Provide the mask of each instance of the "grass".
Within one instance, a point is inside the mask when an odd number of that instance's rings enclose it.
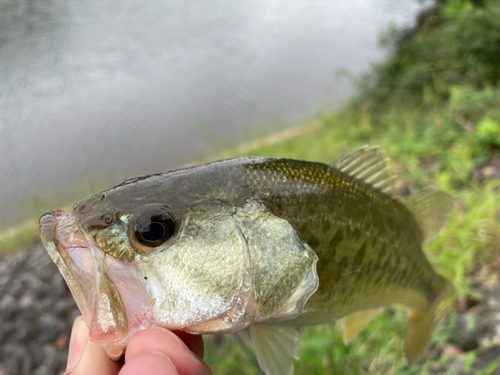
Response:
[[[35,219],[30,219],[16,226],[0,231],[0,256],[20,249],[27,246],[40,240],[39,233],[38,224]]]

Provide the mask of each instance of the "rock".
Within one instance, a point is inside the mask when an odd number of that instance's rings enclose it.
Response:
[[[25,351],[22,345],[15,343],[8,342],[3,346],[2,367],[7,374],[18,374],[22,366],[23,356],[24,358]]]
[[[73,320],[79,313],[72,296],[65,291],[60,273],[40,243],[26,250],[0,258],[0,375],[48,374],[52,375],[61,373],[65,368],[69,340],[57,339],[61,337],[69,337]]]
[[[464,375],[475,374],[479,371],[484,370],[493,362],[499,358],[500,358],[500,345],[495,345],[490,347],[479,350],[475,356],[473,362],[467,366],[468,370],[464,370],[465,363],[469,360],[467,354],[463,354],[455,358],[450,359],[446,364],[446,368],[450,369],[454,369],[456,374],[460,375]],[[500,375],[500,367],[487,373],[493,375]]]

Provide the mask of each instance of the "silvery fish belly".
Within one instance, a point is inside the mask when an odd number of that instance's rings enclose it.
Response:
[[[199,334],[232,332],[249,327],[261,368],[268,374],[289,374],[293,372],[293,359],[297,358],[300,336],[297,326],[319,324],[343,318],[344,338],[347,343],[379,313],[381,307],[394,303],[406,304],[410,310],[405,350],[410,362],[420,357],[430,338],[434,311],[438,303],[454,292],[451,284],[433,271],[422,250],[422,245],[432,239],[444,225],[452,206],[450,197],[443,192],[426,191],[403,200],[392,196],[392,179],[377,148],[365,146],[351,154],[342,156],[331,165],[290,159],[253,157],[231,159],[153,175],[131,177],[119,185],[76,204],[72,213],[51,210],[40,217],[40,233],[45,247],[66,281],[89,328],[91,340],[102,345],[113,360],[119,358],[131,337],[140,330],[156,326]]]

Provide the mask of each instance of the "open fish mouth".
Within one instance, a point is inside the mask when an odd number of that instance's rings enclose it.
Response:
[[[112,358],[118,358],[129,340],[135,332],[155,324],[151,314],[151,306],[143,279],[138,268],[134,263],[123,262],[106,254],[85,231],[80,228],[73,213],[68,213],[58,210],[53,210],[45,213],[39,220],[41,238],[44,245],[52,259],[58,267],[74,297],[88,327],[90,338],[93,342],[100,343]]]

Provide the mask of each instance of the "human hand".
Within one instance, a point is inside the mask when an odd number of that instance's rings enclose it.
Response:
[[[75,319],[73,326],[70,342],[67,368],[65,375],[153,375],[196,375],[208,375],[212,373],[207,364],[202,361],[203,351],[203,344],[201,336],[188,334],[180,331],[175,333],[159,327],[147,329],[139,332],[131,339],[126,349],[124,360],[117,362],[110,360],[103,348],[98,344],[89,341],[89,334],[88,329],[81,315]]]

